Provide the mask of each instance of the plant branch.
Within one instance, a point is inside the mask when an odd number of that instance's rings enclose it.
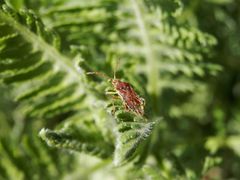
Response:
[[[131,0],[132,5],[136,19],[136,21],[140,31],[143,45],[144,45],[146,60],[147,65],[148,81],[148,85],[147,87],[150,94],[154,96],[158,95],[158,82],[157,84],[158,78],[158,67],[156,62],[156,58],[153,51],[153,46],[152,48],[151,43],[150,36],[147,31],[147,27],[144,21],[143,14],[142,16],[141,11],[138,2],[135,0]]]
[[[53,61],[54,64],[56,60],[57,62],[57,63],[60,67],[58,68],[63,69],[69,74],[70,74],[77,79],[79,79],[80,78],[79,73],[72,63],[71,60],[63,55],[57,50],[52,46],[48,44],[48,43],[38,36],[29,30],[29,29],[22,25],[18,22],[12,17],[7,15],[1,11],[0,14],[0,19],[7,24],[11,26],[22,35],[25,39],[25,40],[34,45],[37,49],[42,51],[45,55],[45,56],[49,57],[50,62],[51,61]]]

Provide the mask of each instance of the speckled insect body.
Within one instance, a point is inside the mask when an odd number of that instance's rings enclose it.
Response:
[[[108,94],[117,94],[123,102],[124,106],[127,111],[131,111],[138,115],[143,116],[144,116],[144,109],[145,103],[144,99],[139,96],[134,90],[133,88],[129,83],[125,82],[122,81],[116,78],[115,77],[115,72],[114,74],[114,78],[110,78],[104,74],[99,72],[89,72],[86,74],[94,74],[99,75],[106,78],[107,77],[111,83],[115,91],[114,93],[105,93]]]
[[[111,82],[115,90],[122,100],[125,106],[126,110],[130,110],[134,112],[139,115],[143,116],[144,114],[144,107],[145,103],[144,99],[139,96],[134,90],[130,84],[126,82],[124,82],[118,79],[112,79]]]

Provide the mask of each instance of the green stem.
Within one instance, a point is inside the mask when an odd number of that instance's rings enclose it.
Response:
[[[60,67],[59,68],[64,70],[69,74],[70,74],[75,78],[80,80],[79,72],[77,70],[74,66],[70,59],[61,54],[61,53],[52,46],[50,45],[40,37],[18,22],[12,17],[1,11],[0,12],[0,20],[11,26],[20,34],[24,37],[23,38],[31,44],[33,44],[33,47],[43,52],[45,56],[47,56],[51,62],[52,61],[55,65],[57,61],[57,63]]]
[[[142,40],[142,42],[144,46],[146,59],[147,69],[148,82],[147,89],[152,98],[151,97],[153,108],[156,108],[157,106],[156,97],[157,97],[159,93],[158,90],[158,83],[159,85],[158,78],[158,67],[157,60],[154,53],[151,40],[147,30],[147,25],[146,25],[139,5],[139,1],[133,0],[131,0],[132,6],[136,19],[137,24],[141,34]]]

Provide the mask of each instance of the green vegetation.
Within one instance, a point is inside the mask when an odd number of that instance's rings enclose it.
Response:
[[[240,3],[233,0],[122,0],[53,0],[0,0],[0,180],[31,179],[115,179],[119,180],[134,179],[206,179],[215,180],[240,178],[240,62]],[[101,72],[112,78],[116,70],[116,77],[131,84],[139,95],[146,100],[144,117],[125,109],[122,101],[107,96],[106,92],[114,89],[106,78],[86,74],[93,71]]]

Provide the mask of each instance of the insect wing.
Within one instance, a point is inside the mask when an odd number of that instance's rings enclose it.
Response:
[[[130,87],[129,85],[128,90],[124,90],[120,92],[121,95],[127,107],[136,113],[140,115],[143,115],[144,113],[144,102],[142,100],[137,94],[131,86]]]

